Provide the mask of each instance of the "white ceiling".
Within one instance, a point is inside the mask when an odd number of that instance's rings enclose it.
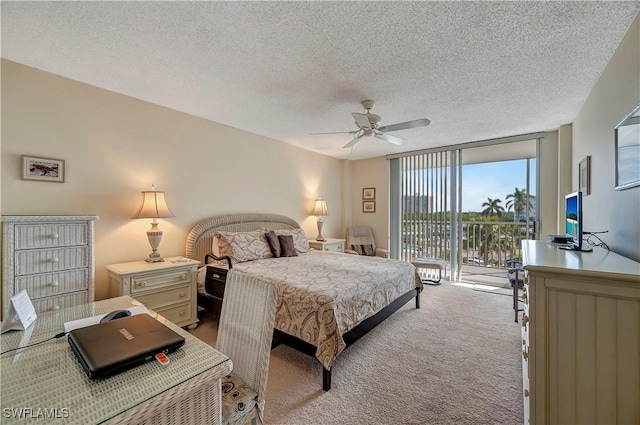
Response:
[[[558,129],[560,125],[572,122],[640,8],[640,2],[557,2],[317,2],[1,2],[1,56],[7,59],[338,158],[357,159],[499,137]],[[426,117],[432,121],[431,126],[391,133],[409,140],[400,148],[370,136],[362,139],[353,150],[341,148],[353,137],[349,134],[310,136],[311,132],[350,131],[356,128],[350,112],[362,112],[361,100],[375,99],[374,112],[381,116],[383,125]]]

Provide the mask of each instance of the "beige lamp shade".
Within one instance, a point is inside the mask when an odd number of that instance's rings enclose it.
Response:
[[[328,215],[328,211],[326,201],[320,197],[315,202],[314,207],[311,213],[311,215],[319,216],[318,217],[317,225],[318,229],[318,235],[316,238],[317,241],[324,241],[326,240],[322,235],[323,222],[322,217]]]
[[[323,198],[318,198],[315,202],[313,210],[311,214],[311,215],[318,216],[324,216],[328,215],[328,211],[327,207],[326,202]]]
[[[149,256],[145,261],[150,262],[160,262],[164,261],[159,252],[157,251],[162,238],[163,232],[158,227],[157,218],[169,218],[175,216],[168,207],[165,200],[164,192],[160,191],[156,191],[154,186],[152,186],[152,191],[142,191],[142,204],[139,210],[132,218],[136,219],[141,218],[152,218],[151,229],[147,231],[147,235],[152,251]]]
[[[152,190],[150,191],[142,191],[142,204],[140,208],[133,218],[169,218],[175,216],[168,207],[165,200],[165,192]]]

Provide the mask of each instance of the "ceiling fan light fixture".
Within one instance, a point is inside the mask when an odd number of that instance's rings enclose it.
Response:
[[[363,113],[351,113],[359,130],[348,132],[342,132],[348,134],[355,134],[355,137],[342,148],[348,148],[354,145],[364,136],[373,136],[399,146],[407,140],[400,137],[387,134],[387,132],[427,126],[431,123],[429,119],[423,118],[384,126],[380,126],[382,120],[380,116],[370,112],[375,103],[373,100],[365,100],[360,103],[366,111]],[[323,133],[325,134],[336,134],[334,133]]]

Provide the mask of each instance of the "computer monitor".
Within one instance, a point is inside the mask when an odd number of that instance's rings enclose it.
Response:
[[[578,191],[569,194],[565,196],[566,235],[572,237],[572,249],[578,251],[591,251],[591,249],[583,246],[583,219],[582,196],[582,192]]]

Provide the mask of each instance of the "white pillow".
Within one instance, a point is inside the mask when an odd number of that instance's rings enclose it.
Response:
[[[213,237],[212,250],[213,255],[217,256],[215,257],[220,257],[219,244],[219,234],[216,232]]]
[[[230,232],[222,231],[214,233],[214,240],[218,238],[218,246],[219,256],[230,256],[234,262],[243,262],[266,258],[270,258],[273,256],[266,238],[264,229],[245,232]]]

